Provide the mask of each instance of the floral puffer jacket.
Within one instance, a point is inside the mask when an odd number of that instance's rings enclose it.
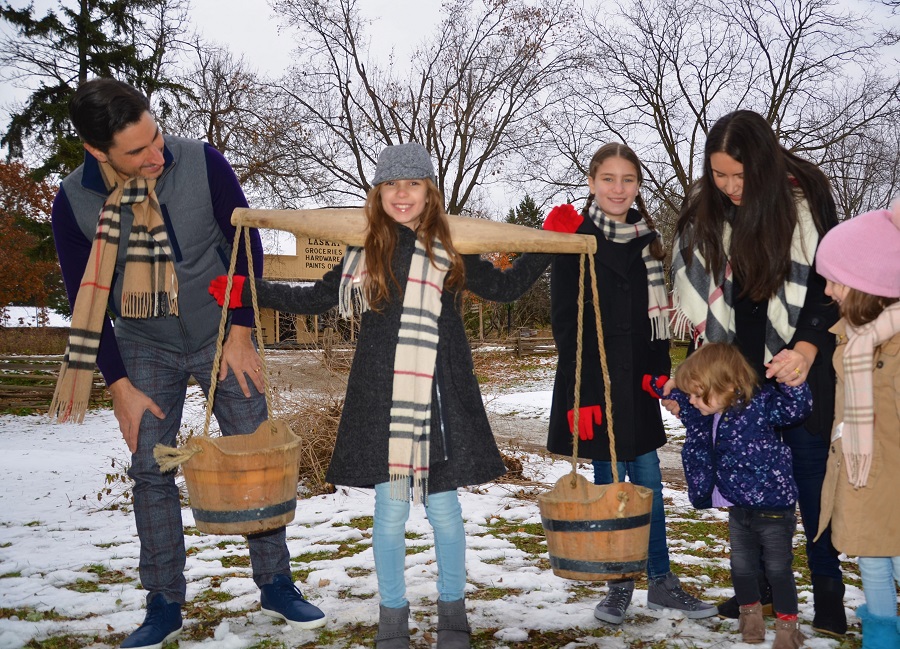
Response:
[[[812,411],[812,399],[809,387],[805,382],[795,387],[778,384],[765,384],[746,405],[734,406],[721,415],[713,444],[712,437],[713,415],[704,415],[690,404],[686,394],[675,388],[668,398],[676,400],[681,409],[681,419],[686,428],[686,437],[682,452],[682,458],[691,504],[697,508],[711,508],[713,488],[717,486],[722,496],[735,505],[751,509],[791,509],[795,507],[798,490],[793,476],[791,451],[776,432],[775,427],[788,427],[801,423]]]

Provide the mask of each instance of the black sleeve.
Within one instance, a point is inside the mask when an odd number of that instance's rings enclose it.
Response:
[[[343,263],[340,263],[325,274],[323,278],[308,286],[299,286],[288,282],[257,280],[256,284],[258,301],[261,308],[271,308],[281,312],[312,315],[324,313],[338,304],[338,293]],[[252,304],[251,286],[248,280],[243,289],[241,297],[242,304]]]
[[[490,262],[477,255],[463,255],[466,273],[466,288],[478,296],[488,300],[505,303],[514,301],[523,295],[541,275],[550,263],[552,255],[541,253],[526,253],[515,259],[511,267],[503,270],[496,267]]]

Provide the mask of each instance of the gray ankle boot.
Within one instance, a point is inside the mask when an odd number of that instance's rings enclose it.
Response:
[[[408,621],[409,615],[409,604],[401,608],[388,608],[383,606],[379,606],[379,621],[378,632],[375,638],[375,649],[409,649],[410,638]]]
[[[447,602],[438,599],[437,649],[470,649],[470,639],[471,629],[467,621],[465,606],[465,599]]]

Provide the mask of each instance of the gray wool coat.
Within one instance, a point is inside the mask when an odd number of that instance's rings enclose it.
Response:
[[[445,289],[442,298],[442,311],[438,321],[439,339],[432,402],[429,493],[437,493],[489,481],[505,473],[505,467],[494,439],[483,404],[461,315],[461,296],[459,292]],[[366,487],[388,481],[388,448],[393,366],[402,309],[402,294],[392,287],[391,300],[379,312],[368,310],[362,314],[358,342],[348,381],[346,395],[332,459],[326,477],[333,484]],[[519,298],[549,265],[551,255],[527,254],[519,257],[510,269],[502,271],[476,255],[465,255],[466,289],[491,301],[509,302]],[[259,281],[257,285],[259,305],[287,312],[310,314],[322,313],[337,305],[342,265],[338,264],[312,286],[302,287],[281,282]],[[401,287],[405,287],[415,243],[415,232],[398,224],[398,241],[391,267]]]

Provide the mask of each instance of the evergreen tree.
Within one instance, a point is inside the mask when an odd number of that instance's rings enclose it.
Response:
[[[15,35],[0,40],[0,61],[8,79],[37,84],[28,99],[14,110],[0,144],[7,147],[9,159],[23,158],[26,152],[38,148],[42,163],[33,172],[40,179],[54,173],[67,174],[82,162],[83,150],[68,120],[68,101],[80,83],[94,77],[113,77],[130,83],[152,97],[153,92],[178,88],[165,74],[167,51],[185,23],[186,0],[78,0],[76,9],[61,4],[57,12],[48,10],[43,17],[36,16],[33,5],[18,10],[7,2],[0,4],[0,18],[15,30]]]

